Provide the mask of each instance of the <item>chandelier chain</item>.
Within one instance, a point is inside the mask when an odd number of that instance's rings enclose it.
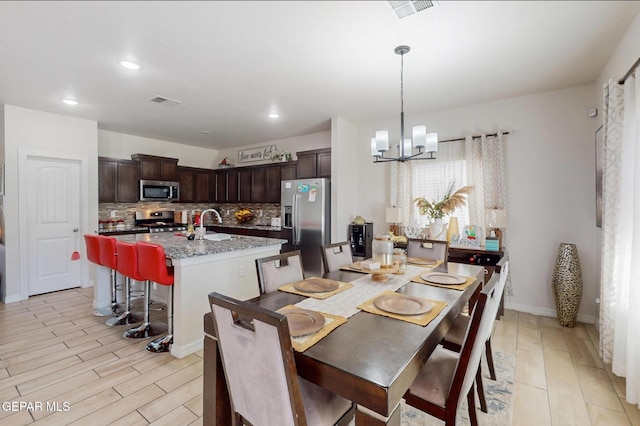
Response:
[[[400,87],[401,89],[401,112],[404,112],[404,99],[403,95],[404,89],[404,80],[403,76],[404,62],[404,54],[401,54],[401,79],[400,77],[401,83]]]

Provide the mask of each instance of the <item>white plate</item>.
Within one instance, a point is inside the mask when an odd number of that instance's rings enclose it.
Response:
[[[433,272],[431,273],[422,274],[421,277],[425,281],[437,284],[446,285],[458,285],[466,283],[466,279],[462,277],[450,274],[444,273]]]

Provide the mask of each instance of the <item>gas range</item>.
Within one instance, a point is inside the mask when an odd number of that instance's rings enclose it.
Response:
[[[148,228],[149,232],[152,233],[168,232],[183,231],[187,229],[186,225],[174,222],[174,211],[137,211],[135,214],[135,225]]]

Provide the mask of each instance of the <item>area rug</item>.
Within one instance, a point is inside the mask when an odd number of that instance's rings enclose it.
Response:
[[[494,365],[496,369],[497,381],[490,380],[486,362],[483,358],[483,380],[488,409],[488,413],[483,413],[479,408],[479,403],[476,398],[476,409],[479,425],[486,426],[508,426],[512,425],[514,376],[515,372],[515,356],[500,352],[494,352]],[[401,403],[401,426],[442,426],[444,422],[405,404],[403,399]],[[466,397],[457,414],[456,425],[469,426],[469,422]]]

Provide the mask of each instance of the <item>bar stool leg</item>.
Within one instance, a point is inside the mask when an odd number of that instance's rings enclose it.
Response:
[[[123,313],[119,316],[108,319],[105,323],[108,326],[131,325],[141,321],[130,311],[131,307],[130,305],[131,289],[131,281],[130,277],[125,277],[125,308]]]
[[[167,305],[167,322],[168,324],[167,335],[163,337],[155,339],[147,344],[146,349],[148,351],[156,353],[166,352],[170,352],[170,346],[173,342],[173,284],[169,288],[169,302]]]
[[[131,339],[142,338],[146,338],[160,334],[167,330],[167,327],[164,323],[158,322],[151,323],[149,317],[149,305],[151,288],[151,284],[149,280],[145,280],[145,292],[144,299],[145,301],[144,318],[143,322],[140,326],[132,328],[124,332],[123,337]]]

